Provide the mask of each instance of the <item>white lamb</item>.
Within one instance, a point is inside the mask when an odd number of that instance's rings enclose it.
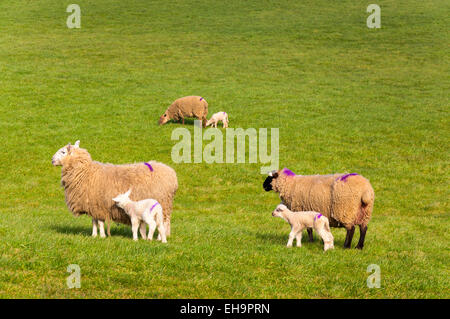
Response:
[[[123,209],[130,218],[131,220],[133,236],[133,240],[138,241],[138,236],[137,231],[139,227],[142,238],[146,240],[146,225],[149,225],[148,240],[152,240],[156,226],[158,229],[159,234],[158,239],[161,238],[162,243],[167,243],[166,237],[166,233],[163,221],[163,209],[159,202],[153,199],[146,199],[138,201],[132,201],[129,197],[131,189],[125,193],[117,196],[113,199],[117,206]]]
[[[294,238],[296,238],[297,243],[297,247],[301,247],[302,230],[306,228],[314,228],[324,242],[324,251],[334,248],[334,239],[330,230],[328,218],[317,212],[310,211],[292,212],[284,205],[280,203],[272,213],[272,217],[279,217],[288,222],[291,226],[291,233],[290,231],[287,247],[292,247]]]
[[[214,114],[213,114],[211,118],[207,121],[206,126],[206,127],[212,124],[212,127],[216,127],[217,129],[217,125],[219,121],[222,121],[224,129],[228,127],[228,114],[225,112],[219,112]]]

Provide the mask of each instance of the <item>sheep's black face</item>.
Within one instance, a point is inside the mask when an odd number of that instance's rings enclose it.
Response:
[[[266,192],[269,191],[273,190],[272,186],[271,182],[272,183],[273,178],[272,176],[268,176],[265,180],[263,184],[263,187]]]

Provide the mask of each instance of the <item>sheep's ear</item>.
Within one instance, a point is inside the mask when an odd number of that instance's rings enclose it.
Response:
[[[80,140],[77,140],[75,143],[74,147],[79,148]]]
[[[277,178],[279,175],[277,171],[276,171],[272,173],[272,177],[275,178]]]
[[[67,147],[67,151],[70,152],[72,148],[72,147],[71,143],[68,143]]]

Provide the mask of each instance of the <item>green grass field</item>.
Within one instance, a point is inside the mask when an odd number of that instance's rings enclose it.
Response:
[[[66,8],[70,1],[0,1],[0,211],[0,298],[449,298],[449,225],[449,138],[449,2],[444,0],[416,1],[380,0],[382,29],[367,29],[366,1],[145,1],[77,0],[81,8],[81,29],[68,29]],[[346,230],[333,228],[336,250],[325,253],[319,238],[308,244],[305,234],[303,248],[285,248],[290,226],[280,219],[271,218],[271,211],[280,202],[276,193],[263,191],[260,164],[173,164],[171,132],[182,124],[157,125],[158,118],[172,101],[184,95],[202,95],[209,103],[209,115],[222,110],[230,113],[230,128],[280,128],[280,167],[287,167],[299,174],[325,174],[339,172],[357,172],[370,179],[376,194],[375,207],[363,251],[342,249]],[[114,224],[111,239],[90,238],[91,220],[85,216],[75,219],[66,207],[60,181],[60,168],[51,166],[51,156],[61,147],[78,139],[98,162],[124,163],[157,160],[173,166],[180,180],[172,217],[172,234],[167,245],[145,241],[133,242],[130,227]],[[366,284],[368,265],[377,263],[381,270],[381,289],[369,289]],[[67,289],[68,264],[81,266],[81,289]],[[360,236],[356,230],[353,247]],[[190,121],[185,127],[194,131]]]

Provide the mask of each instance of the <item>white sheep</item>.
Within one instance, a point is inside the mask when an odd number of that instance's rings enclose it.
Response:
[[[291,233],[290,231],[287,247],[292,247],[294,238],[296,237],[297,247],[301,247],[302,230],[306,228],[312,228],[317,231],[317,232],[324,242],[324,251],[334,248],[334,239],[330,230],[328,218],[317,212],[311,211],[292,212],[284,205],[280,203],[272,213],[272,217],[279,217],[283,219],[291,225]]]
[[[217,125],[219,121],[222,121],[223,125],[223,128],[227,128],[228,126],[228,114],[225,112],[219,112],[214,114],[213,114],[211,118],[207,121],[206,126],[206,127],[212,124],[212,128],[213,127],[217,128]]]
[[[131,220],[133,236],[133,240],[138,241],[138,236],[137,231],[139,227],[142,238],[146,240],[146,225],[149,225],[148,240],[152,240],[156,227],[157,227],[162,243],[167,243],[165,229],[163,221],[163,210],[159,202],[153,199],[146,199],[138,201],[132,201],[129,197],[131,190],[130,188],[126,193],[121,194],[112,199],[118,207],[122,208],[127,214]]]

